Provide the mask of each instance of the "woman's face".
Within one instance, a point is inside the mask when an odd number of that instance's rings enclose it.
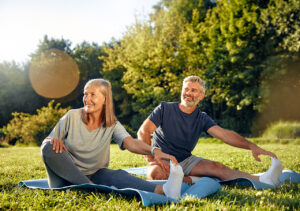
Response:
[[[90,114],[92,113],[100,115],[102,111],[105,101],[105,96],[101,93],[100,88],[99,86],[89,86],[91,87],[87,87],[84,91],[83,102],[85,111]]]

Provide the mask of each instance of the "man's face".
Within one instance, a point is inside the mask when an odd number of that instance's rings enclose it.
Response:
[[[185,106],[191,107],[196,106],[199,102],[201,100],[204,98],[204,94],[201,90],[201,86],[199,83],[193,82],[187,82],[183,84],[181,96],[181,103]]]

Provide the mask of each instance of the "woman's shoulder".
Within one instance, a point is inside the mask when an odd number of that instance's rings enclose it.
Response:
[[[114,129],[116,127],[122,126],[122,124],[117,120],[110,126],[106,128],[109,128]]]
[[[120,121],[116,120],[114,124],[109,127],[106,128],[109,129],[116,131],[117,130],[121,130],[125,129],[125,128]]]
[[[71,117],[76,117],[81,116],[82,110],[81,108],[77,109],[71,109],[68,111],[67,112],[65,115],[70,117],[73,118]]]
[[[76,109],[72,109],[68,110],[68,112],[66,113],[71,114],[81,114],[82,109],[80,108]]]

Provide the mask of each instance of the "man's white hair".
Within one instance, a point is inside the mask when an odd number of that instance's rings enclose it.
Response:
[[[188,82],[199,83],[201,87],[201,90],[204,94],[206,89],[206,84],[204,80],[202,80],[199,76],[191,75],[192,76],[187,76],[185,79],[184,77],[183,84]]]

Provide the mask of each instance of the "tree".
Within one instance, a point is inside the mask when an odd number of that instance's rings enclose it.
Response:
[[[205,22],[201,23],[197,28],[203,28],[203,34],[205,48],[203,48],[204,53],[207,60],[207,64],[204,76],[208,83],[210,88],[206,96],[213,102],[214,117],[219,123],[225,127],[237,130],[242,133],[249,133],[251,128],[253,119],[256,113],[255,107],[260,103],[259,90],[260,81],[258,80],[263,69],[261,64],[267,56],[264,44],[266,37],[260,37],[257,31],[257,21],[259,21],[260,14],[266,5],[258,1],[244,0],[240,1],[218,1],[217,6],[211,10],[207,17]]]
[[[138,22],[128,30],[122,39],[112,47],[105,50],[108,56],[104,60],[104,70],[109,71],[119,69],[123,71],[122,80],[124,87],[128,94],[132,94],[133,100],[132,105],[133,111],[139,114],[133,117],[136,126],[139,127],[141,123],[153,109],[156,106],[163,100],[178,100],[183,77],[187,75],[186,68],[186,64],[183,57],[178,55],[182,47],[178,42],[181,35],[185,30],[185,24],[190,21],[194,10],[199,10],[198,21],[203,21],[207,10],[213,5],[208,1],[202,1],[163,1],[154,7],[155,11],[147,22]]]
[[[43,100],[35,93],[30,84],[28,75],[29,71],[29,64],[25,64],[20,66],[13,62],[4,62],[0,64],[0,117],[1,121],[0,123],[0,127],[8,123],[8,122],[12,117],[11,112],[26,112],[30,113],[34,112],[37,107],[43,103]]]
[[[266,98],[267,86],[264,79],[270,75],[281,75],[276,67],[279,63],[274,63],[274,58],[298,58],[299,47],[299,1],[294,0],[286,1],[258,1],[250,0],[216,1],[216,6],[209,1],[163,0],[154,7],[155,11],[148,21],[138,22],[129,29],[125,35],[113,48],[106,51],[108,55],[104,63],[104,69],[108,71],[118,68],[123,69],[122,81],[127,92],[133,95],[134,101],[133,105],[134,111],[139,113],[141,119],[145,118],[160,101],[178,100],[182,80],[185,76],[193,74],[199,75],[207,81],[208,87],[205,100],[199,105],[223,126],[244,133],[249,133],[254,123],[256,115],[262,112],[263,102]]]
[[[300,70],[299,72],[300,60],[300,2],[296,0],[282,1],[275,1],[273,0],[269,2],[267,10],[262,11],[261,16],[261,23],[259,23],[258,27],[260,35],[268,38],[265,45],[268,46],[269,57],[263,62],[264,70],[261,75],[260,81],[261,87],[260,91],[261,97],[261,103],[257,108],[260,112],[256,119],[254,130],[259,135],[270,123],[282,120],[300,120],[299,110],[300,102]]]
[[[62,38],[63,39],[57,39],[51,38],[50,40],[46,34],[43,39],[39,44],[36,51],[29,56],[33,57],[53,48],[63,51],[70,55],[72,54],[72,50],[71,47],[72,43],[70,40],[66,40]]]

